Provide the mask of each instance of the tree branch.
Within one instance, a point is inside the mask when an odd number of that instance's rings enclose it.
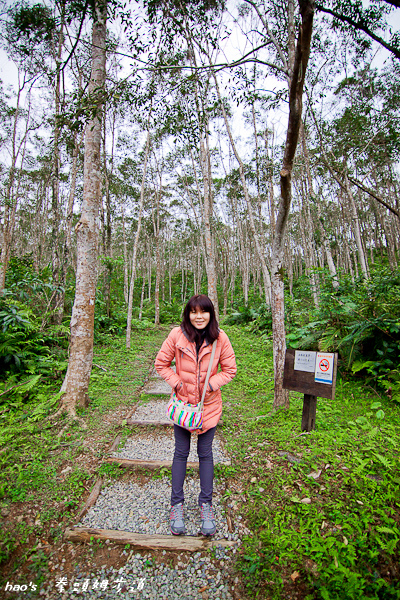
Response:
[[[82,13],[82,17],[77,35],[76,40],[71,50],[69,55],[60,68],[60,71],[64,71],[64,70],[71,58],[74,54],[79,41],[80,41],[80,37],[82,30],[84,21],[86,16],[86,12],[89,4],[89,0],[86,0],[86,2]]]
[[[275,47],[278,54],[282,62],[284,71],[288,75],[289,70],[288,63],[280,45],[275,37],[271,32],[269,28],[268,23],[264,16],[261,13],[257,5],[251,0],[245,0],[245,2],[249,4],[254,8],[258,15],[264,27],[269,38]]]
[[[376,200],[386,208],[400,219],[400,212],[391,206],[374,192],[355,179],[351,177],[348,174],[348,177],[349,181],[363,191],[368,194]]]
[[[397,58],[400,59],[400,49],[387,42],[382,38],[378,36],[374,33],[363,23],[355,20],[345,15],[338,13],[332,9],[326,8],[322,5],[318,3],[314,4],[318,10],[327,14],[329,14],[340,21],[347,23],[356,29],[362,31],[389,51]],[[393,2],[388,2],[396,6],[400,6],[400,2],[397,0],[393,0]]]

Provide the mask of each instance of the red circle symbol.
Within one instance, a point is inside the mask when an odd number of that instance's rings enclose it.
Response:
[[[326,359],[324,359],[320,361],[319,366],[321,371],[324,372],[328,371],[329,369],[329,361]]]

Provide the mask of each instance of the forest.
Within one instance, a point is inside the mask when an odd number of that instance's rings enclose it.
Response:
[[[0,413],[2,424],[0,459],[6,468],[0,484],[0,498],[8,502],[16,463],[27,436],[39,436],[50,425],[58,444],[90,427],[88,415],[96,407],[90,389],[96,389],[100,370],[95,357],[108,347],[135,354],[145,339],[154,341],[143,353],[152,358],[169,327],[181,321],[184,306],[192,294],[205,293],[212,299],[221,326],[236,336],[238,347],[262,348],[257,364],[266,368],[262,354],[268,355],[268,385],[253,388],[268,397],[269,420],[292,415],[300,400],[282,387],[283,366],[286,348],[338,352],[338,381],[352,388],[360,411],[348,417],[352,436],[357,422],[364,434],[397,440],[387,454],[382,449],[374,460],[386,471],[393,491],[400,464],[393,453],[399,437],[396,421],[400,403],[400,7],[398,0],[118,0],[1,1],[0,155]],[[310,598],[399,598],[378,568],[375,585],[359,586],[343,571],[348,586],[279,597],[282,580],[271,597]],[[389,563],[394,565],[399,551],[399,493],[384,500],[393,504],[394,522],[380,524],[389,540]],[[257,547],[248,553],[247,587],[267,595],[261,581],[268,577]],[[8,565],[20,535],[5,532],[0,557]]]

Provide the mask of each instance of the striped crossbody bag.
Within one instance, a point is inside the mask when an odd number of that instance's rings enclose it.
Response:
[[[200,402],[196,404],[186,403],[176,397],[175,391],[172,395],[168,404],[166,413],[168,418],[175,424],[188,430],[193,431],[201,429],[203,424],[203,408],[205,395],[215,354],[217,341],[214,340],[210,360],[207,372],[201,400]]]

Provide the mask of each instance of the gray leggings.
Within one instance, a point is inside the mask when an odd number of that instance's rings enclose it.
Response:
[[[172,467],[172,483],[171,506],[184,502],[183,484],[185,480],[187,460],[190,450],[191,432],[174,424],[175,448],[174,457]],[[200,492],[198,502],[200,507],[204,503],[212,503],[213,483],[214,469],[213,460],[212,445],[216,427],[213,427],[202,434],[198,435],[197,449],[199,460],[200,484],[201,491]]]

